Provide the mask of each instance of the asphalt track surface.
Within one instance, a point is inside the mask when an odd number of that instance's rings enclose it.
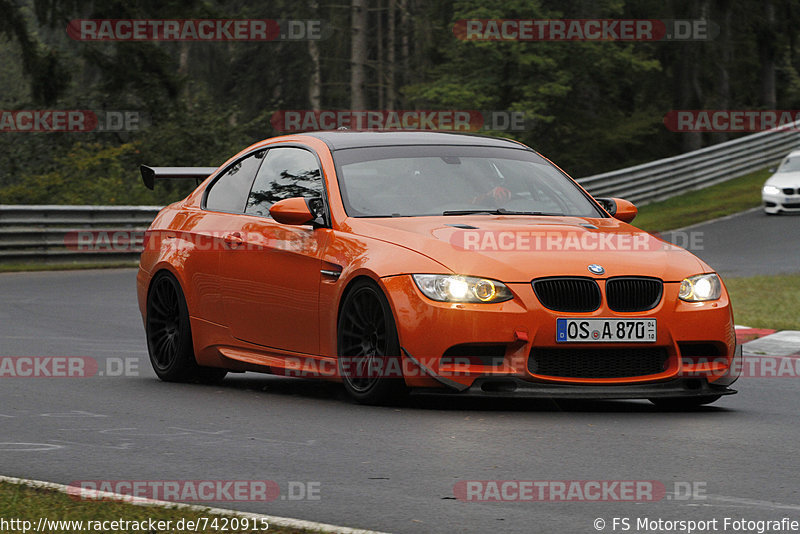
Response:
[[[0,274],[0,356],[87,356],[97,359],[101,370],[109,370],[124,359],[138,367],[125,376],[80,378],[0,378],[0,474],[67,484],[79,480],[274,480],[285,494],[290,481],[319,483],[319,501],[215,502],[208,505],[391,532],[594,532],[597,517],[606,520],[605,532],[613,532],[613,517],[628,517],[636,533],[636,519],[709,520],[728,517],[752,520],[800,519],[800,487],[797,483],[800,399],[800,381],[796,378],[745,378],[734,386],[741,392],[695,412],[662,412],[645,401],[558,403],[546,400],[443,399],[417,396],[394,408],[353,405],[336,384],[255,374],[232,375],[220,386],[169,384],[158,381],[150,368],[135,297],[135,269]],[[667,494],[655,502],[466,502],[454,499],[454,484],[470,480],[645,480],[663,484]],[[758,213],[742,215],[742,229],[756,232],[749,218],[770,224],[798,225],[800,218],[763,218]],[[683,499],[687,483],[696,487],[695,498]],[[725,272],[724,256],[707,257]],[[709,240],[719,222],[702,228]],[[789,240],[788,229],[773,234]],[[741,244],[739,259],[752,245]]]
[[[777,216],[766,216],[761,207],[731,216],[692,226],[680,231],[663,233],[662,238],[688,249],[708,263],[724,277],[739,277],[800,272],[800,214],[784,214]]]

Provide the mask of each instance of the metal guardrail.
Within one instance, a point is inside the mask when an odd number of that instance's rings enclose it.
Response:
[[[800,146],[800,123],[794,123],[791,129],[765,131],[676,156],[631,167],[578,179],[577,181],[594,196],[611,196],[624,198],[640,205],[657,200],[662,200],[693,189],[700,189],[762,169],[777,162],[790,151]]]
[[[68,206],[46,205],[0,205],[0,264],[18,263],[87,264],[137,262],[142,249],[143,233],[162,207],[156,206]]]
[[[100,263],[136,261],[142,248],[142,235],[159,210],[159,206],[90,206],[0,205],[0,263]],[[577,179],[592,195],[620,197],[641,204],[663,199],[694,189],[699,189],[741,176],[777,162],[786,154],[800,145],[800,130],[786,129],[758,133],[684,154],[631,167]]]

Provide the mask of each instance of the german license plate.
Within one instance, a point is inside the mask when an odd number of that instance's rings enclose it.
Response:
[[[611,343],[630,342],[648,343],[657,341],[656,334],[656,319],[651,318],[639,319],[593,318],[557,318],[556,342],[607,342]]]

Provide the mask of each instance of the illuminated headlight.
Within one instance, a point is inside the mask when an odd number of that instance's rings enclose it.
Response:
[[[695,302],[717,300],[721,295],[721,282],[717,275],[712,273],[693,276],[685,279],[681,283],[679,294],[679,299],[689,302]]]
[[[768,195],[776,195],[781,193],[781,189],[777,187],[769,185],[765,185],[762,190],[762,193]]]
[[[459,302],[492,303],[510,300],[513,296],[510,290],[502,282],[483,278],[454,275],[420,274],[414,274],[413,279],[422,293],[432,300],[444,302]]]

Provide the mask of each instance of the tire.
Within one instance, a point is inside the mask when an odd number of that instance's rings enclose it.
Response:
[[[193,343],[187,305],[179,283],[171,273],[162,271],[153,278],[148,295],[146,313],[146,333],[149,357],[155,373],[161,380],[169,382],[187,382],[216,383],[222,380],[228,372],[224,369],[197,366],[193,348]]]
[[[685,410],[699,407],[705,405],[711,404],[721,398],[721,395],[707,395],[709,396],[688,397],[684,398],[680,397],[676,398],[655,398],[649,399],[651,403],[660,408],[671,410]]]
[[[373,281],[364,279],[356,282],[347,294],[342,305],[337,328],[337,351],[340,373],[345,389],[352,398],[361,404],[385,404],[394,402],[404,397],[408,390],[402,377],[402,360],[396,325],[387,299],[379,287]]]

